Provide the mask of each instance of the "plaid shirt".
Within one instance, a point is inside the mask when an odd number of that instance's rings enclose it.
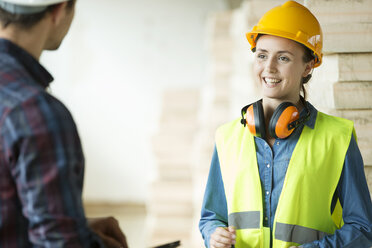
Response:
[[[1,133],[0,142],[0,247],[99,247],[103,245],[97,236],[88,228],[82,204],[82,191],[84,172],[84,159],[81,145],[75,124],[69,112],[63,104],[44,90],[54,78],[28,53],[9,41],[0,38],[0,129]]]

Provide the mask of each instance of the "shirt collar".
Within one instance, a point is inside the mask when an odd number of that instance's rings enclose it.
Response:
[[[6,53],[10,55],[16,59],[19,63],[23,65],[26,70],[28,71],[35,81],[45,88],[49,86],[49,84],[54,80],[51,74],[33,57],[30,54],[20,47],[8,40],[0,39],[0,53]]]
[[[310,116],[309,118],[304,124],[312,129],[314,129],[317,115],[317,111],[318,112],[312,104],[307,101],[306,102],[307,108],[308,108],[310,112]],[[300,117],[306,115],[306,110],[304,107],[300,113]]]

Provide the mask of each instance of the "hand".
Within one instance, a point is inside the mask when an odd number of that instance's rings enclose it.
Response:
[[[300,248],[297,246],[292,246],[289,248]]]
[[[230,226],[231,227],[218,227],[211,236],[210,241],[210,247],[213,248],[229,248],[236,243],[236,232],[234,227]]]
[[[107,248],[128,248],[125,235],[124,235],[119,226],[118,222],[115,218],[111,217],[104,217],[102,218],[88,218],[88,224],[93,231],[101,238]]]

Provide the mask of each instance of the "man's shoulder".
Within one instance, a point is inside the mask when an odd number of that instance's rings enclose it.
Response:
[[[0,67],[2,68],[0,72],[0,109],[6,108],[9,109],[13,108],[27,101],[32,98],[36,97],[40,95],[48,94],[41,86],[37,84],[32,77],[28,72],[22,65],[18,63],[16,59],[11,56],[4,54],[0,55]]]
[[[0,54],[0,66],[3,70],[0,70],[0,125],[5,119],[20,115],[23,115],[27,113],[34,114],[38,113],[45,118],[49,119],[52,118],[60,118],[64,119],[68,118],[72,118],[70,113],[63,103],[49,93],[34,79],[23,65],[18,62],[17,59],[6,54]]]

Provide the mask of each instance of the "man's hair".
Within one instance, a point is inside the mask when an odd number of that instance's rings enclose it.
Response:
[[[5,10],[0,7],[0,24],[4,28],[5,28],[10,25],[15,25],[23,29],[29,29],[43,19],[47,13],[51,12],[55,7],[55,6],[59,4],[49,5],[44,11],[34,14],[14,14],[9,12]],[[76,0],[71,0],[67,2],[67,9],[71,9],[75,3]]]

